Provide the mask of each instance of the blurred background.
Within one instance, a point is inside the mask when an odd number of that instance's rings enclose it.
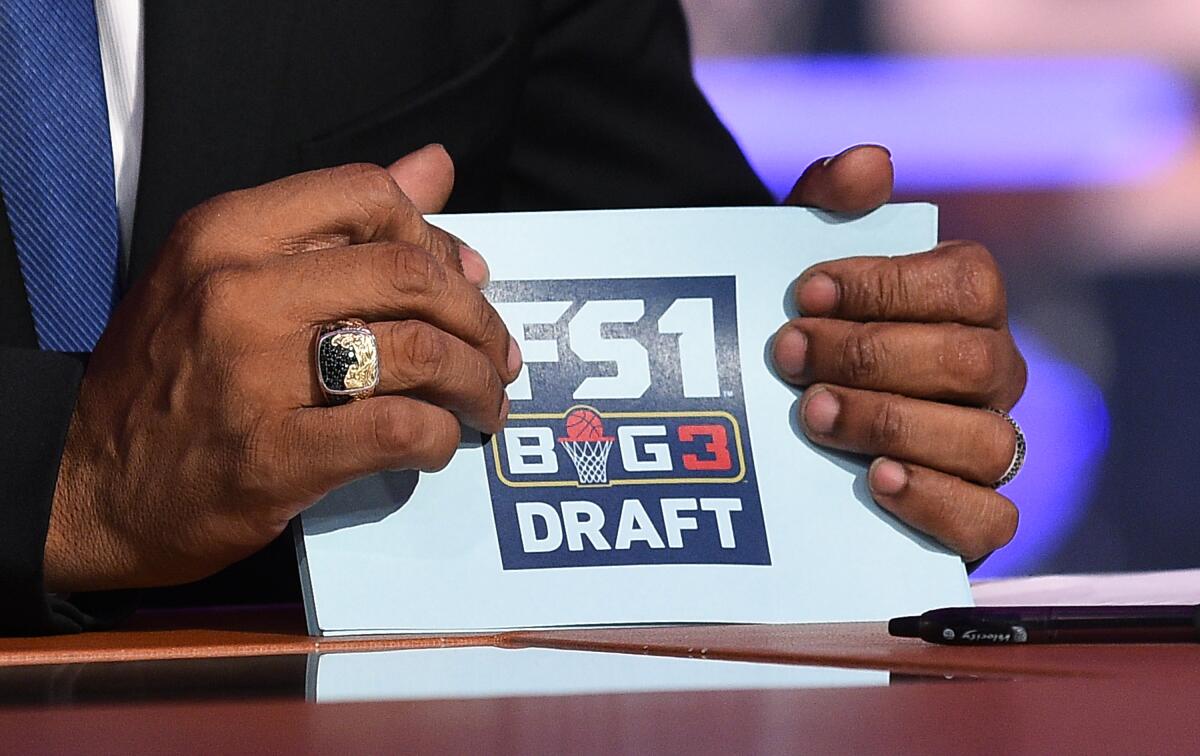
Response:
[[[935,201],[941,208],[941,237],[977,239],[992,249],[1006,275],[1013,328],[1031,367],[1028,393],[1013,413],[1029,434],[1030,458],[1020,478],[1005,490],[1022,508],[1022,523],[1014,543],[984,564],[977,576],[1163,569],[1200,566],[1200,504],[1192,477],[1200,449],[1200,182],[1200,3],[1195,0],[1093,0],[683,0],[691,22],[698,80],[764,180],[781,196],[809,162],[861,141],[886,144],[896,158],[897,200]]]

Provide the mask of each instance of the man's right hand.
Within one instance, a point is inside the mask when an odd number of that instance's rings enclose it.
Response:
[[[72,591],[169,585],[201,578],[260,549],[283,531],[289,520],[327,492],[353,479],[384,469],[436,470],[447,464],[459,442],[460,422],[489,433],[498,430],[509,410],[503,389],[520,370],[520,356],[501,319],[478,291],[487,271],[479,255],[425,222],[420,212],[441,209],[452,183],[453,167],[443,150],[428,147],[387,169],[360,165],[316,171],[217,197],[190,211],[176,226],[152,269],[125,296],[90,360],[69,431],[54,501],[44,563],[47,590]],[[313,363],[314,341],[322,324],[348,318],[366,320],[379,343],[380,381],[376,397],[330,408],[319,388]]]

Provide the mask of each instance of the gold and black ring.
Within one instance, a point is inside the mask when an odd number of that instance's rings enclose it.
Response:
[[[378,384],[380,375],[377,343],[375,337],[363,320],[347,319],[324,324],[321,328],[316,341],[315,354],[316,373],[320,387],[330,404],[341,404],[349,401],[365,399],[372,396]]]

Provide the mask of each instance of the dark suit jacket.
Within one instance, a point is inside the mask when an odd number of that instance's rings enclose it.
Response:
[[[181,213],[210,196],[309,169],[356,161],[385,164],[430,142],[444,143],[456,162],[458,179],[448,211],[482,211],[748,204],[772,201],[693,83],[684,21],[676,0],[430,0],[409,2],[310,0],[158,0],[145,4],[145,101],[141,173],[127,283],[143,273]],[[87,597],[47,597],[41,583],[42,553],[61,451],[84,367],[81,358],[37,351],[31,316],[6,219],[0,215],[0,633],[70,632],[94,624],[94,611],[80,611]],[[296,597],[295,570],[286,541],[269,548],[276,557],[252,559],[204,586],[142,600],[278,600]]]

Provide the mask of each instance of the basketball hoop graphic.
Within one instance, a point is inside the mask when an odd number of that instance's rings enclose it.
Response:
[[[580,485],[607,485],[607,461],[615,438],[604,435],[604,427],[598,412],[591,407],[580,406],[570,410],[566,416],[566,435],[558,438],[558,442],[562,445],[574,464]]]

